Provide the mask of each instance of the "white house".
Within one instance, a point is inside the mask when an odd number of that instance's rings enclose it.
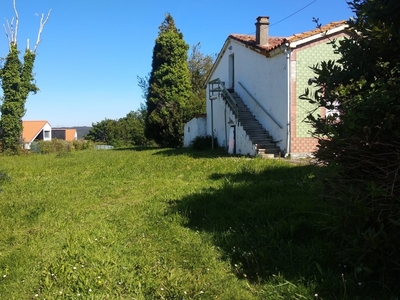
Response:
[[[299,96],[303,94],[308,85],[308,80],[315,76],[310,67],[322,61],[337,58],[332,47],[328,42],[345,36],[347,24],[343,21],[331,23],[316,29],[287,37],[274,37],[269,35],[269,17],[258,17],[256,24],[256,35],[232,34],[228,36],[215,62],[207,81],[207,114],[206,129],[207,135],[214,135],[219,145],[235,153],[253,155],[261,154],[303,156],[310,153],[315,149],[317,142],[310,134],[311,127],[304,120],[307,114],[313,108],[307,101],[299,100]],[[324,110],[320,112],[321,116],[325,114]]]
[[[38,140],[51,141],[52,135],[52,129],[50,124],[46,121],[22,121],[23,130],[22,133],[22,141],[24,144],[24,148],[26,149],[30,149],[32,141]]]

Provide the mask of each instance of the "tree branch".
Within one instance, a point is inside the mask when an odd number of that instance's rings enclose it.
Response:
[[[16,0],[13,0],[13,5],[16,18],[15,21],[16,19],[15,27],[12,38],[12,42],[14,43],[14,46],[17,42],[18,25],[19,21],[18,13],[16,7]],[[12,21],[11,26],[13,23]]]
[[[50,16],[51,10],[52,9],[50,9],[47,15],[46,19],[44,19],[44,14],[42,14],[40,21],[40,25],[38,33],[37,40],[34,47],[33,52],[36,53],[36,50],[38,46],[41,41],[40,37],[43,30],[44,26],[47,22]]]
[[[10,36],[9,35],[6,27],[4,23],[3,26],[7,39],[9,44],[11,44]],[[8,24],[8,20],[6,18],[6,20]]]

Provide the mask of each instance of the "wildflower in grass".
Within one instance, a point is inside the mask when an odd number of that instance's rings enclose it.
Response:
[[[38,297],[40,295],[36,294],[35,293],[35,297]]]
[[[89,292],[92,292],[92,289],[89,289]]]
[[[4,278],[8,275],[4,274],[3,277]]]
[[[74,270],[78,269],[74,266],[73,269]]]

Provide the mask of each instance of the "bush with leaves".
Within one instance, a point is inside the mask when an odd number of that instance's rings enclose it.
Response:
[[[337,62],[327,61],[313,67],[316,76],[314,82],[314,92],[308,90],[301,98],[317,105],[317,109],[323,108],[329,113],[316,115],[312,111],[308,118],[314,129],[314,135],[319,141],[318,149],[315,153],[316,158],[332,170],[331,175],[326,181],[327,198],[334,203],[334,211],[329,228],[340,246],[337,250],[338,258],[352,270],[354,280],[363,284],[366,288],[377,289],[376,283],[390,295],[400,294],[398,283],[400,276],[400,113],[400,3],[396,0],[382,0],[372,1],[354,0],[348,3],[357,17],[348,21],[351,38],[332,42],[335,49],[342,56]]]
[[[208,136],[197,136],[190,144],[190,148],[194,149],[192,150],[201,151],[208,150],[212,148],[212,136],[210,135],[206,135]],[[214,136],[214,146],[217,147],[218,145],[217,140]]]

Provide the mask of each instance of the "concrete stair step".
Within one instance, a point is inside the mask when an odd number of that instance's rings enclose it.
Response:
[[[238,110],[238,119],[239,123],[243,128],[250,140],[256,147],[257,155],[266,158],[272,158],[280,156],[280,149],[276,146],[276,142],[273,141],[273,139],[265,129],[254,116],[237,93],[230,91],[233,98],[236,102]]]

